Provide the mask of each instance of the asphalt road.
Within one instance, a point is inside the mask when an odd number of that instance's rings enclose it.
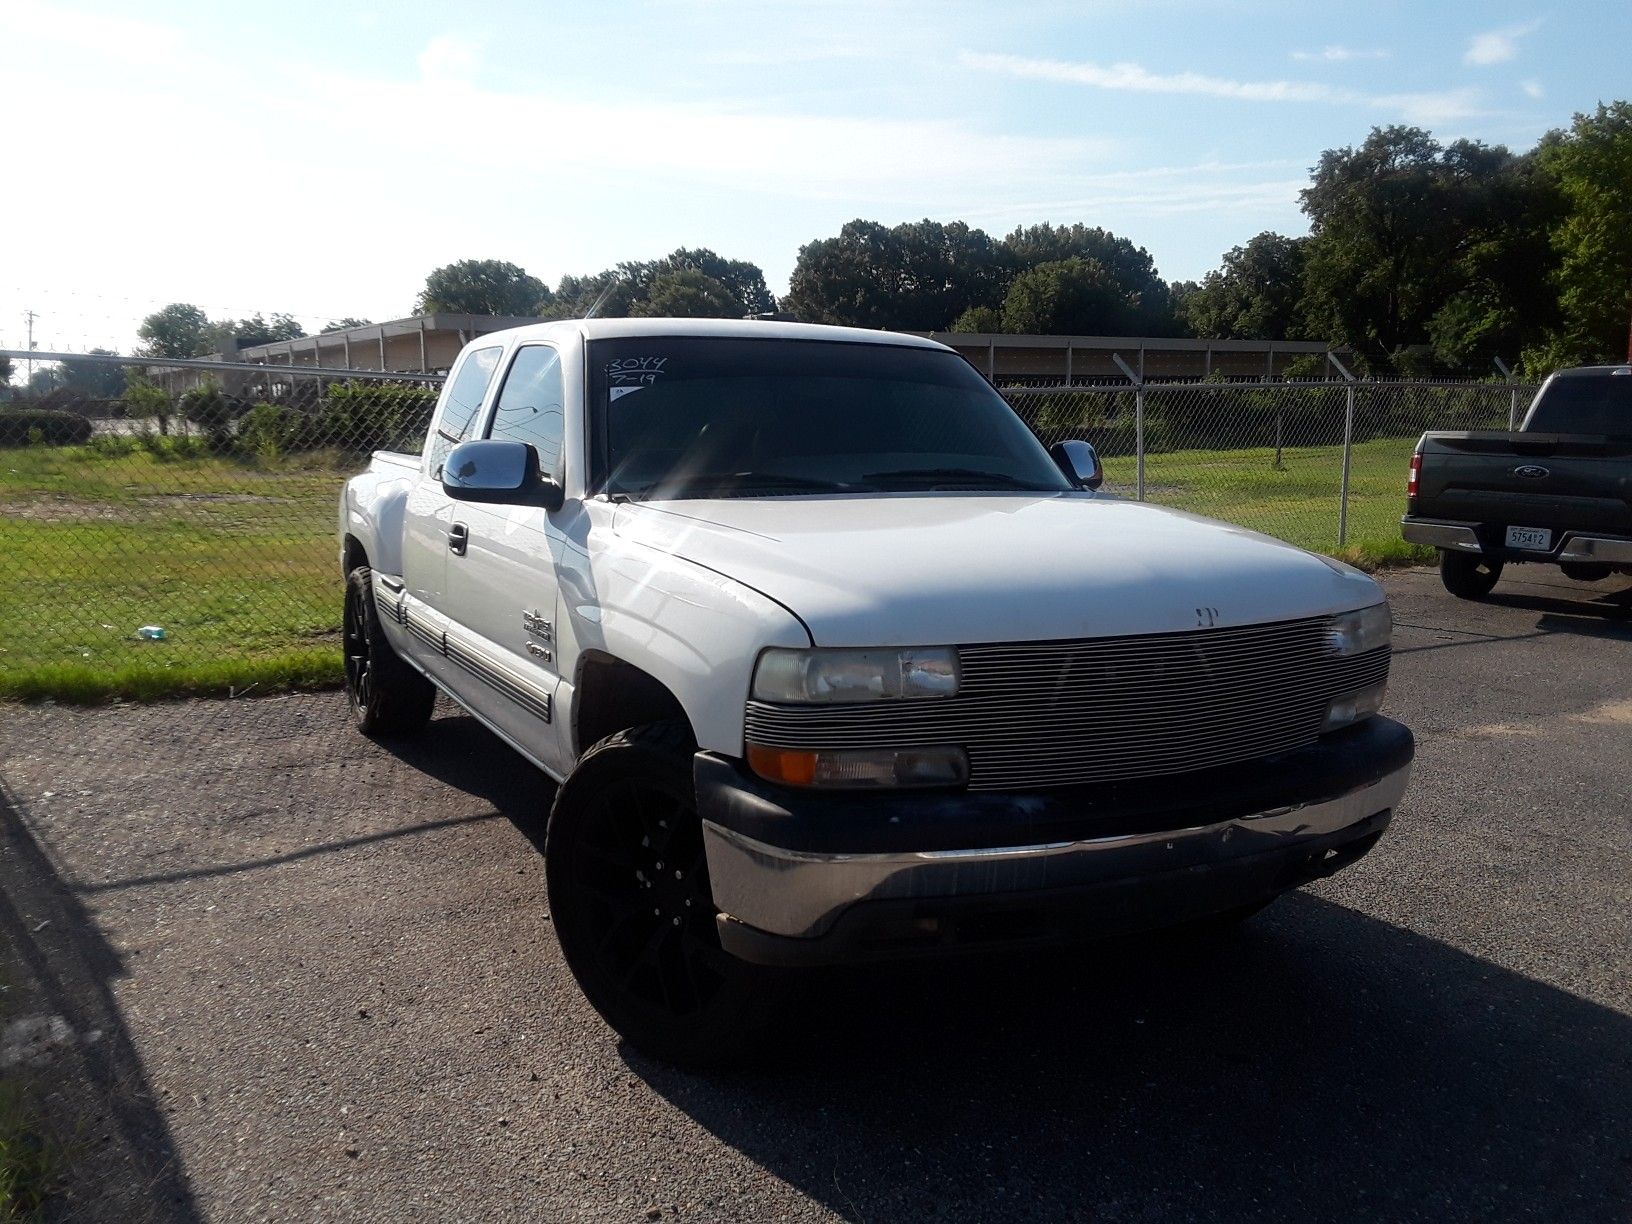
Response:
[[[1392,576],[1397,652],[1389,708],[1420,735],[1417,777],[1389,835],[1358,867],[1281,902],[1212,951],[1148,942],[1027,960],[815,978],[787,1023],[785,1064],[755,1073],[684,1075],[620,1047],[574,990],[549,929],[538,846],[549,784],[468,719],[446,710],[423,738],[393,752],[349,731],[339,695],[87,710],[0,709],[0,771],[7,797],[0,920],[32,981],[28,998],[65,1016],[80,1043],[61,1050],[56,1073],[80,1077],[86,1146],[65,1213],[88,1220],[851,1220],[1628,1219],[1632,1205],[1632,633],[1609,593],[1522,569],[1484,606],[1452,601],[1426,571]]]

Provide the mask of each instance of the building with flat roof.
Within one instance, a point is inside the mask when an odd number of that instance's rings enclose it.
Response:
[[[235,360],[255,364],[302,366],[377,372],[445,373],[463,346],[478,335],[538,323],[538,318],[455,314],[433,314],[373,324],[297,339],[247,347],[240,350]]]
[[[1156,382],[1195,381],[1218,377],[1231,381],[1275,380],[1284,377],[1292,362],[1310,358],[1323,359],[1333,347],[1325,342],[1224,340],[1151,337],[1065,336],[935,332],[925,335],[958,351],[997,385],[1124,384],[1130,381],[1116,358],[1145,380]]]
[[[1282,378],[1293,361],[1323,357],[1332,347],[1323,342],[1184,339],[1159,337],[1025,335],[933,332],[919,333],[956,350],[998,385],[1113,384],[1129,381],[1116,358],[1149,381],[1197,381],[1218,376],[1235,382]],[[435,313],[241,349],[236,359],[247,363],[342,370],[427,373],[446,372],[464,344],[483,334],[538,323],[536,318]]]

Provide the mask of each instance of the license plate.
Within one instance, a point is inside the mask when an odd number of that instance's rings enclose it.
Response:
[[[1506,547],[1534,551],[1549,551],[1551,544],[1551,530],[1511,526],[1506,529]]]

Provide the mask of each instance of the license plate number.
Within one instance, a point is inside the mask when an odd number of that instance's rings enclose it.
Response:
[[[1549,551],[1551,544],[1551,530],[1509,526],[1506,531],[1506,547],[1535,551]]]

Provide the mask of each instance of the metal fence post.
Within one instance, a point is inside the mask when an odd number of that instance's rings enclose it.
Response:
[[[1118,354],[1113,352],[1113,360],[1135,386],[1136,495],[1137,500],[1144,501],[1146,485],[1145,470],[1146,462],[1145,423],[1145,386],[1142,356],[1140,372],[1135,372]]]
[[[1508,431],[1513,433],[1517,428],[1518,402],[1518,393],[1514,373],[1499,356],[1493,358],[1493,362],[1510,387],[1509,398]]]
[[[1354,377],[1332,352],[1328,351],[1327,359],[1347,381],[1340,489],[1338,529],[1338,548],[1346,547],[1348,506],[1352,461],[1352,450],[1356,395]]]

